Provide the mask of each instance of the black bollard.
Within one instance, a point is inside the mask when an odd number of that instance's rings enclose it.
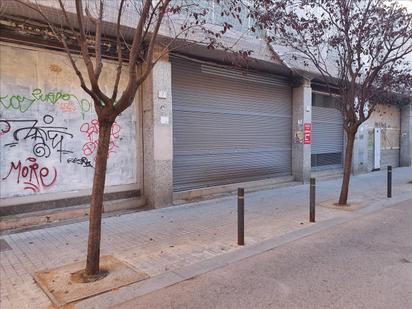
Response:
[[[310,178],[310,208],[309,221],[311,222],[315,222],[315,203],[316,185],[316,179],[314,178]]]
[[[392,197],[392,166],[388,166],[387,169],[387,197],[390,198]]]
[[[238,188],[238,245],[243,246],[244,244],[244,188]]]

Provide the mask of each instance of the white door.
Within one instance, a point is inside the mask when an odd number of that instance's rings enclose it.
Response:
[[[376,170],[380,169],[381,163],[380,165],[381,159],[381,129],[379,128],[374,128],[374,170]]]

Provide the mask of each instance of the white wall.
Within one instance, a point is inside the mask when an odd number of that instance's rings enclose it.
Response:
[[[375,128],[380,128],[384,130],[383,134],[386,134],[382,138],[382,150],[391,149],[399,149],[400,129],[400,107],[394,105],[390,106],[386,105],[378,105],[375,110],[372,114],[370,118],[365,122],[365,126],[371,131]]]
[[[363,126],[367,132],[368,140],[368,168],[370,171],[373,167],[373,151],[374,147],[373,140],[373,128],[381,128],[381,146],[380,144],[381,152],[381,168],[385,168],[385,166],[390,165],[396,167],[400,165],[400,123],[400,107],[395,105],[378,105],[370,117]]]
[[[71,191],[91,188],[94,170],[93,166],[97,148],[98,125],[91,98],[80,88],[78,79],[64,53],[9,44],[0,43],[0,197],[5,198],[28,195]],[[117,118],[112,130],[111,149],[109,156],[107,176],[107,185],[111,186],[137,183],[139,174],[137,137],[138,127],[136,117],[136,103]],[[105,62],[105,68],[101,76],[103,91],[109,92],[114,79],[115,64]],[[78,63],[84,69],[79,58]]]

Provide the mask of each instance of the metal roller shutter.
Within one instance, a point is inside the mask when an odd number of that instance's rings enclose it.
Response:
[[[312,110],[312,167],[320,169],[325,168],[333,168],[342,166],[344,140],[343,135],[343,119],[340,111],[335,108],[332,98],[324,95],[314,94],[312,100],[313,105]]]
[[[249,74],[245,76],[241,72],[219,68],[183,59],[172,57],[173,136],[174,144],[173,178],[175,191],[180,191],[239,182],[257,180],[291,174],[291,89],[286,82],[270,76]]]

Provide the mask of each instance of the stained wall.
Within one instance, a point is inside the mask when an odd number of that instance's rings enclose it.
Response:
[[[394,167],[400,166],[400,149],[401,117],[400,107],[396,105],[378,105],[372,115],[365,123],[368,139],[368,162],[369,170],[373,169],[373,154],[374,144],[373,133],[374,128],[381,128],[381,168],[386,168],[387,165],[391,165]]]
[[[0,198],[6,198],[90,189],[92,183],[99,127],[91,98],[83,91],[66,55],[60,52],[4,43],[0,43]],[[139,135],[138,105],[136,101],[132,106],[118,117],[112,129],[107,174],[107,186],[118,186],[136,183],[138,189],[140,184]],[[102,90],[109,94],[114,80],[115,63],[105,61],[101,79]],[[80,59],[76,59],[81,71],[85,71]],[[125,85],[125,81],[121,80],[121,87]]]

